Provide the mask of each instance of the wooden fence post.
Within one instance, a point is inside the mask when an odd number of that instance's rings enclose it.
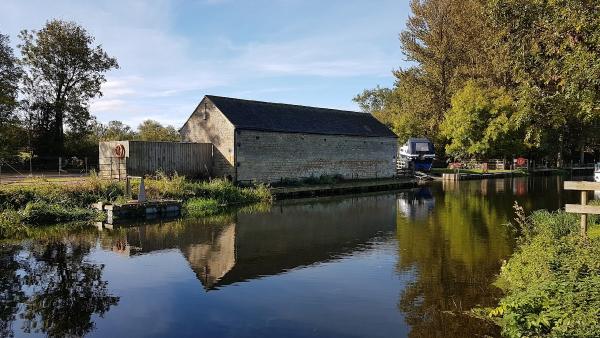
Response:
[[[600,191],[600,182],[571,181],[564,181],[564,190],[576,190],[580,191],[581,197],[581,205],[573,204],[565,204],[565,211],[569,213],[576,213],[581,215],[580,228],[581,235],[585,240],[587,237],[587,232],[588,214],[600,214],[600,206],[588,205],[588,191]]]
[[[587,238],[587,223],[588,219],[587,214],[581,214],[581,218],[580,231],[581,235],[583,238]],[[581,205],[587,205],[588,201],[588,197],[586,189],[585,191],[581,191]]]

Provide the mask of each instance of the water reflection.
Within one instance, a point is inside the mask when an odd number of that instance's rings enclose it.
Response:
[[[0,245],[0,337],[13,337],[13,331],[12,323],[16,318],[19,304],[24,300],[24,294],[22,290],[21,279],[17,272],[19,268],[19,264],[14,258],[18,251],[18,247],[10,245],[6,246]]]
[[[119,299],[108,291],[107,282],[102,279],[103,265],[85,261],[93,242],[86,239],[73,239],[66,241],[56,241],[27,243],[22,246],[3,246],[2,252],[1,299],[2,304],[0,329],[3,337],[13,335],[14,323],[19,323],[24,333],[42,333],[51,337],[74,336],[83,336],[95,329],[92,316],[103,316],[110,308],[118,303]]]
[[[513,217],[512,205],[516,200],[527,210],[542,208],[556,210],[566,202],[577,202],[576,192],[563,193],[561,179],[549,177],[537,179],[491,180],[434,183],[426,187],[390,193],[283,202],[265,210],[241,211],[209,219],[189,220],[108,230],[94,236],[82,235],[55,241],[35,241],[0,248],[0,335],[36,333],[52,336],[110,335],[125,331],[132,336],[284,336],[409,336],[416,337],[498,335],[497,328],[464,314],[473,306],[494,304],[498,293],[491,285],[501,263],[513,251],[513,241],[504,224]]]
[[[180,221],[161,225],[126,229],[104,243],[106,248],[128,255],[138,255],[160,250],[177,248],[182,252],[206,290],[210,290],[234,283],[277,274],[296,268],[324,262],[347,255],[355,251],[368,249],[370,240],[379,234],[393,232],[396,220],[395,194],[344,198],[321,199],[317,202],[289,201],[278,205],[265,212],[257,213],[241,212],[217,219]]]
[[[512,204],[516,201],[528,210],[543,208],[554,210],[562,207],[565,199],[571,200],[576,197],[563,191],[561,178],[550,177],[534,179],[520,178],[512,180],[447,181],[441,182],[441,188],[434,186],[429,194],[419,190],[399,195],[399,205],[408,205],[412,207],[398,215],[397,225],[398,255],[398,270],[402,273],[415,274],[417,278],[402,291],[398,305],[400,310],[407,314],[407,321],[411,328],[411,337],[435,337],[439,336],[462,337],[473,334],[495,336],[499,334],[497,328],[487,323],[465,315],[465,311],[477,306],[491,306],[499,295],[499,291],[491,285],[503,260],[510,255],[513,249],[513,241],[505,225],[513,216]],[[435,207],[429,207],[435,200]]]
[[[407,218],[412,220],[425,218],[428,216],[435,206],[435,199],[433,196],[429,187],[422,187],[400,192],[397,195],[397,199],[398,211],[403,214]]]

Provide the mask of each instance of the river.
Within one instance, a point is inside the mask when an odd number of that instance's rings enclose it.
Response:
[[[383,193],[285,201],[266,207],[247,208],[225,215],[202,220],[183,220],[110,230],[94,231],[0,246],[0,336],[7,336],[178,337],[446,337],[498,336],[498,328],[464,313],[473,307],[494,305],[500,293],[492,284],[503,260],[507,259],[514,248],[514,239],[505,224],[513,217],[513,204],[516,200],[528,211],[541,208],[555,210],[570,202],[577,202],[577,196],[561,189],[562,183],[559,177],[540,177],[454,182],[436,182],[414,189]]]

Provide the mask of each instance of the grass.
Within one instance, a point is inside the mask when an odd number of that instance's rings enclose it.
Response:
[[[187,201],[184,207],[187,215],[193,217],[202,217],[214,215],[219,213],[223,207],[218,201],[214,199],[195,198]]]
[[[45,184],[37,184],[35,180],[28,184],[0,186],[0,239],[13,237],[19,234],[26,234],[33,228],[51,224],[78,221],[92,222],[102,217],[95,211],[90,209],[90,205],[99,201],[107,203],[122,203],[126,201],[124,182],[118,182],[101,179],[94,174],[76,184],[62,184],[45,181]],[[269,188],[263,185],[241,188],[228,181],[218,180],[195,182],[176,175],[171,177],[158,173],[157,178],[145,179],[146,194],[148,199],[180,199],[186,201],[185,205],[189,210],[189,214],[197,217],[214,214],[229,206],[257,203],[271,203],[272,197]],[[139,191],[139,181],[133,183],[133,192]]]
[[[522,209],[517,213],[516,223],[512,227],[518,236],[518,248],[510,259],[503,264],[500,274],[495,284],[503,290],[505,294],[496,308],[487,310],[489,317],[501,326],[503,335],[513,337],[600,337],[600,218],[596,216],[590,217],[589,240],[584,240],[579,234],[579,215],[557,212],[537,211],[528,217],[523,216]]]

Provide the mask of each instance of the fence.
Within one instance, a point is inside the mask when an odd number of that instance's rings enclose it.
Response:
[[[168,174],[176,173],[190,177],[209,176],[212,164],[212,143],[168,142],[128,141],[111,141],[99,143],[99,172],[101,176],[116,179],[124,178],[128,175],[141,176],[148,174],[154,174],[158,171],[162,171]]]
[[[565,211],[569,213],[574,213],[581,214],[580,234],[583,238],[587,238],[587,228],[588,214],[600,214],[600,206],[587,205],[588,201],[588,191],[600,191],[600,182],[571,181],[564,181],[564,190],[576,190],[581,192],[581,204],[565,204]]]

